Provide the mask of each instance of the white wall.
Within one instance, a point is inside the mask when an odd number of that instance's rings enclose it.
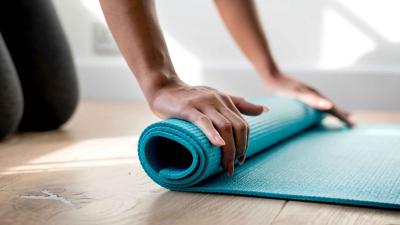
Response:
[[[262,21],[267,32],[274,55],[282,68],[300,79],[304,79],[318,86],[342,105],[354,108],[375,108],[400,109],[400,93],[397,89],[400,83],[400,12],[400,0],[305,0],[301,1],[291,0],[257,0]],[[178,71],[188,82],[195,84],[203,83],[218,87],[231,93],[248,96],[265,94],[265,89],[258,81],[254,71],[230,38],[218,16],[212,1],[194,0],[158,0],[157,5],[161,23],[167,38],[169,48]],[[105,24],[97,0],[54,0],[73,49],[80,75],[84,97],[119,99],[132,99],[141,97],[140,91],[119,54],[112,50],[114,45],[105,46],[106,51],[95,50],[93,40],[94,24]],[[248,88],[242,89],[244,82]]]

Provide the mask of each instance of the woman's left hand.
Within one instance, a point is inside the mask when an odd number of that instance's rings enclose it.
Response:
[[[273,76],[268,82],[268,87],[278,94],[299,99],[312,107],[329,113],[340,120],[344,123],[349,127],[353,127],[354,123],[350,119],[350,113],[344,110],[338,108],[328,99],[321,94],[315,89],[301,82],[283,74]]]

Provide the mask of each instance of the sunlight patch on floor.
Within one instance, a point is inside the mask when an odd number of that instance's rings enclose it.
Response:
[[[125,137],[103,138],[85,140],[60,149],[48,154],[36,158],[30,161],[25,164],[5,169],[4,171],[0,171],[0,175],[26,173],[50,172],[57,171],[80,169],[85,168],[105,166],[124,165],[134,164],[137,160],[137,149],[138,136],[131,137],[130,135]]]

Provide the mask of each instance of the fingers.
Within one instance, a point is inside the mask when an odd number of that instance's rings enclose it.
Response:
[[[333,109],[326,111],[328,112],[332,115],[337,118],[344,123],[347,127],[351,128],[354,127],[354,123],[349,119],[349,113],[338,109],[335,107],[331,108]]]
[[[326,99],[321,97],[312,97],[304,101],[312,107],[318,109],[322,111],[325,111],[329,113],[333,116],[337,118],[344,123],[347,127],[352,128],[355,124],[349,120],[350,113],[342,110],[337,109],[333,104],[333,103]]]
[[[344,123],[347,127],[352,128],[355,124],[349,119],[350,113],[346,111],[337,109],[334,104],[330,101],[322,96],[316,91],[312,89],[310,90],[314,91],[312,93],[308,93],[297,97],[312,107],[329,113],[333,116],[337,118]]]
[[[346,117],[347,117],[347,118],[351,116],[351,113],[348,111],[342,109],[338,109],[336,108],[338,111]]]
[[[321,96],[316,93],[308,93],[306,94],[301,94],[298,96],[297,97],[304,102],[310,106],[319,110],[325,111],[333,108],[333,103],[327,99]]]
[[[234,99],[221,93],[218,97],[219,101],[212,104],[213,107],[200,108],[199,110],[209,117],[215,127],[225,141],[225,145],[222,148],[223,154],[222,163],[223,167],[227,170],[229,175],[233,175],[235,159],[239,159],[239,163],[243,165],[245,158],[245,154],[248,145],[249,129],[248,125],[240,113],[239,109],[234,103]],[[266,107],[252,104],[240,98],[235,98],[236,103],[249,113],[255,115],[267,111]]]
[[[195,124],[206,136],[213,145],[222,147],[222,164],[224,169],[227,170],[229,175],[233,175],[234,171],[234,163],[237,152],[237,146],[241,149],[238,154],[243,155],[247,139],[247,135],[237,132],[241,129],[238,124],[241,122],[240,118],[232,112],[227,116],[222,115],[217,109],[223,111],[231,111],[222,102],[213,107],[209,106],[200,111],[193,107],[183,110],[178,117],[187,120]],[[239,141],[236,143],[236,139]]]
[[[223,167],[227,170],[229,175],[233,175],[234,171],[234,162],[236,154],[236,149],[234,128],[232,122],[215,109],[209,108],[205,112],[209,117],[220,134],[224,140],[226,144],[222,147],[223,156],[222,159],[222,163]]]
[[[249,135],[249,128],[248,124],[234,104],[231,98],[231,97],[223,95],[222,97],[226,106],[231,110],[220,110],[221,113],[231,121],[233,121],[235,134],[236,151],[237,151],[236,157],[239,161],[239,165],[243,165],[245,158],[245,153],[247,149],[248,145]]]
[[[233,175],[235,159],[238,159],[240,164],[244,163],[246,150],[248,145],[249,131],[248,125],[240,113],[243,112],[252,115],[257,115],[268,110],[266,107],[250,103],[243,99],[234,97],[232,98],[223,94],[212,94],[206,96],[205,101],[197,101],[196,104],[187,104],[179,113],[178,118],[185,119],[195,124],[203,132],[213,145],[222,147],[222,165],[227,171],[229,175]]]
[[[352,123],[349,119],[350,113],[347,112],[342,110],[337,109],[333,104],[333,103],[326,99],[322,97],[318,96],[308,96],[310,97],[306,98],[308,100],[303,100],[312,107],[318,109],[322,111],[325,111],[329,113],[333,116],[337,118],[341,121],[348,127],[350,128],[354,126],[353,121]]]
[[[261,113],[269,111],[270,110],[266,107],[261,105],[257,105],[249,102],[242,98],[230,96],[234,104],[239,111],[244,114],[249,115],[253,115],[253,116],[261,114]]]
[[[184,110],[181,113],[180,118],[185,119],[195,124],[206,136],[211,143],[215,146],[222,146],[226,145],[224,140],[214,126],[210,119],[204,114],[194,108],[189,108]]]
[[[235,143],[236,152],[235,153],[235,159],[238,159],[243,163],[245,153],[248,140],[248,126],[247,122],[229,109],[225,108],[221,108],[219,112],[226,118],[229,120],[232,126]]]

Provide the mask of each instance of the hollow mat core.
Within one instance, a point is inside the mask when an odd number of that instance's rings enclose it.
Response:
[[[221,149],[211,145],[205,136],[194,124],[178,119],[170,119],[152,124],[143,131],[139,141],[139,159],[144,169],[150,178],[160,185],[171,190],[178,191],[216,193],[323,202],[400,209],[400,125],[386,124],[360,125],[353,129],[325,126],[320,123],[323,118],[322,113],[307,106],[299,101],[280,97],[262,97],[253,101],[268,106],[271,111],[256,117],[245,117],[250,127],[249,145],[246,155],[246,162],[241,166],[235,165],[235,174],[231,177],[226,174],[221,166]]]

